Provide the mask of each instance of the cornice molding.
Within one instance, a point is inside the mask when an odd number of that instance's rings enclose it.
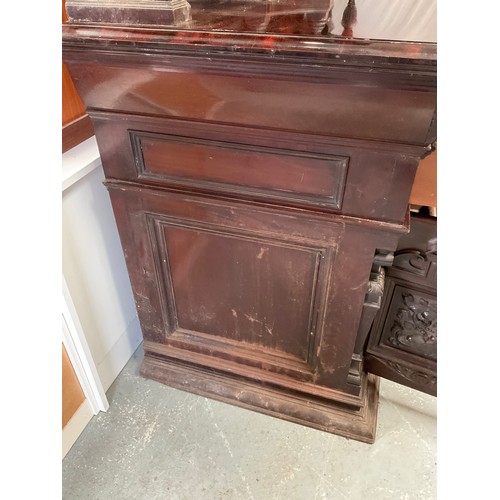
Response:
[[[71,0],[66,0],[66,11],[70,22],[123,24],[132,25],[178,26],[183,24],[191,19],[191,5],[185,0]]]

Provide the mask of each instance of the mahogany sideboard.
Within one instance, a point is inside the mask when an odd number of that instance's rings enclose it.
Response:
[[[379,377],[365,371],[365,351],[369,332],[382,300],[385,268],[390,265],[400,237],[409,231],[408,201],[419,160],[433,150],[436,130],[436,46],[433,42],[356,38],[356,2],[256,0],[110,2],[67,0],[69,22],[63,25],[63,57],[93,124],[144,337],[142,375],[180,389],[365,442],[375,439]]]

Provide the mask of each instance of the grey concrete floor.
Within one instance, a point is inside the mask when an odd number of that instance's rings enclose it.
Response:
[[[143,379],[138,372],[143,353],[141,345],[108,391],[109,410],[94,417],[62,462],[63,500],[88,499],[113,500],[181,499],[199,500],[233,499],[278,500],[351,499],[376,500],[380,499],[429,500],[436,498],[436,398],[382,380],[376,443],[368,445],[173,389],[156,382]]]

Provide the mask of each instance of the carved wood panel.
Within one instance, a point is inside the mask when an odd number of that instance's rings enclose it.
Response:
[[[395,347],[433,360],[437,360],[437,301],[435,295],[397,285],[394,289],[390,307],[382,334],[381,341],[386,345]]]
[[[416,216],[412,220],[412,232],[400,242],[400,247],[395,255],[393,266],[387,270],[383,303],[373,326],[366,351],[366,368],[373,373],[434,395],[437,395],[437,297],[436,280],[437,270],[436,223],[431,219],[420,219]]]

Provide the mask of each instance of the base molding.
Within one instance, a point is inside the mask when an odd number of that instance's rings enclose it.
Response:
[[[379,392],[379,378],[368,374],[366,386],[361,398],[359,407],[350,407],[335,401],[310,397],[241,377],[194,365],[188,364],[175,360],[156,356],[146,352],[140,371],[143,377],[157,381],[174,388],[182,390],[289,421],[370,444],[374,442],[376,429]]]

